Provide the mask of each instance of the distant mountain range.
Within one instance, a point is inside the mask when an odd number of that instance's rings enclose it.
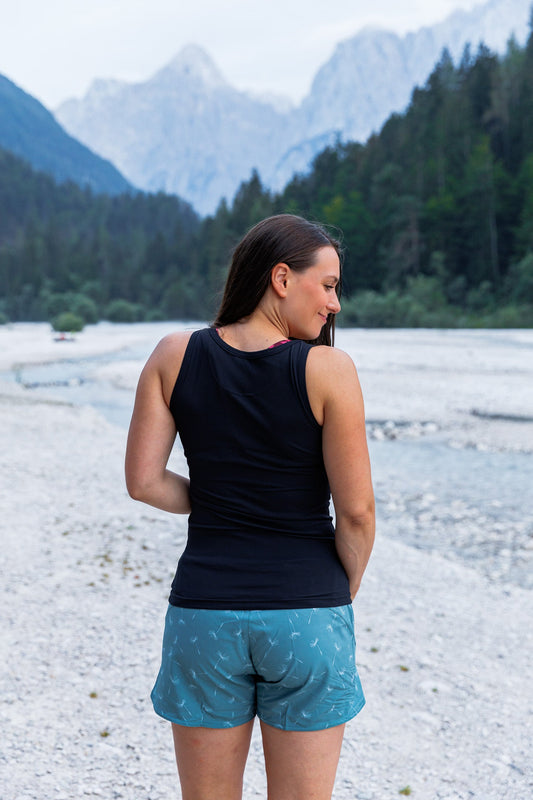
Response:
[[[414,86],[423,84],[445,46],[457,62],[468,42],[474,54],[480,42],[501,53],[512,33],[520,44],[527,38],[532,0],[491,0],[468,11],[456,11],[443,22],[400,37],[387,31],[366,29],[338,46],[329,61],[318,71],[309,94],[297,109],[285,98],[253,95],[231,88],[207,54],[198,47],[189,46],[148,81],[138,84],[97,80],[83,99],[66,101],[56,112],[57,119],[35,99],[0,74],[0,146],[26,160],[35,168],[51,174],[59,183],[68,179],[97,192],[116,194],[136,188],[180,195],[204,214],[213,212],[223,196],[231,200],[240,183],[256,168],[266,186],[280,190],[295,173],[306,172],[317,153],[336,141],[362,141],[379,128],[391,113],[406,108]]]
[[[323,134],[327,126],[338,131],[342,139],[348,141],[365,141],[372,132],[379,129],[391,113],[404,110],[408,104],[413,88],[424,83],[441,55],[444,48],[448,49],[454,61],[458,64],[468,43],[474,56],[481,42],[497,53],[503,53],[512,34],[519,43],[525,43],[533,0],[490,0],[467,11],[456,11],[440,23],[400,37],[394,33],[382,30],[365,29],[354,37],[338,45],[331,58],[317,73],[309,95],[302,103],[301,112],[306,130],[312,135]]]
[[[4,76],[0,75],[0,146],[28,162],[36,169],[50,174],[59,182],[70,180],[82,186],[87,186],[97,193],[118,194],[132,189],[131,185],[110,162],[97,155],[66,132],[47,109],[41,103],[18,87]]]
[[[278,157],[279,144],[272,140],[274,131],[279,130],[284,135],[287,117],[267,101],[259,101],[229,86],[208,56],[199,48],[190,45],[146,83],[134,85],[113,81],[96,81],[82,101],[67,101],[56,113],[58,119],[72,134],[109,159],[137,186],[148,191],[164,190],[193,200],[193,204],[202,212],[213,210],[221,196],[232,194],[253,166],[272,169]]]
[[[401,37],[387,31],[367,29],[341,44],[316,76],[309,94],[297,109],[277,99],[255,97],[230,87],[205,51],[190,45],[148,81],[136,84],[97,80],[82,100],[68,100],[57,109],[56,116],[69,132],[114,163],[133,184],[145,190],[161,190],[178,194],[191,202],[200,213],[212,213],[222,196],[231,199],[239,185],[256,167],[265,185],[280,190],[295,172],[305,172],[318,152],[336,139],[362,141],[379,128],[391,113],[406,108],[414,86],[424,82],[446,46],[456,61],[468,42],[474,54],[481,40],[497,53],[503,51],[512,32],[521,44],[527,36],[531,0],[491,0],[468,11],[456,11],[443,22]]]

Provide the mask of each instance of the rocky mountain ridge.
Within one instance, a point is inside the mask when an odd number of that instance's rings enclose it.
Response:
[[[206,53],[196,46],[190,45],[145,83],[131,84],[114,81],[97,81],[82,100],[69,100],[57,109],[57,119],[73,135],[111,161],[139,188],[180,194],[204,214],[213,212],[222,197],[230,198],[255,167],[266,185],[280,190],[295,172],[306,172],[316,153],[337,139],[363,141],[382,125],[391,112],[404,110],[414,87],[423,83],[446,46],[457,61],[468,42],[475,53],[481,41],[496,52],[502,52],[511,34],[521,43],[526,40],[531,0],[491,0],[468,11],[456,11],[441,23],[401,37],[386,30],[365,29],[352,38],[340,43],[327,63],[318,71],[309,94],[297,109],[279,98],[257,97],[232,88]]]

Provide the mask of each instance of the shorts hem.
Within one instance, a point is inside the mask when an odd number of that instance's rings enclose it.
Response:
[[[270,721],[260,714],[256,714],[260,720],[269,725],[280,730],[306,732],[324,730],[342,725],[346,723],[352,719],[362,710],[366,703],[364,698],[360,704],[338,720],[328,723],[320,723],[312,724],[309,720],[309,724],[298,726],[292,723],[282,723]]]
[[[233,728],[247,723],[255,718],[255,714],[241,719],[236,719],[219,721],[202,719],[200,720],[184,720],[172,715],[157,709],[155,705],[153,707],[155,713],[160,717],[174,724],[186,727],[197,728],[201,727],[205,728],[218,729]]]

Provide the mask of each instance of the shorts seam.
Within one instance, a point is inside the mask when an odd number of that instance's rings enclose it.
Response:
[[[301,726],[297,726],[289,724],[275,723],[265,719],[263,715],[258,713],[257,717],[266,724],[277,729],[282,730],[296,732],[307,732],[324,730],[345,724],[356,716],[362,710],[367,701],[363,698],[361,702],[353,709],[341,717],[339,721],[335,721],[330,724],[321,724]]]

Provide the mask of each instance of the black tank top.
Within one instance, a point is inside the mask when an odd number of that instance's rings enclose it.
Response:
[[[191,505],[187,544],[178,564],[169,600],[172,605],[196,608],[237,609],[264,609],[338,606],[350,603],[348,578],[335,551],[333,523],[329,512],[330,491],[322,457],[321,427],[313,416],[306,391],[305,364],[311,345],[297,339],[265,350],[250,352],[240,351],[225,343],[213,328],[193,332],[169,403],[189,466]]]

